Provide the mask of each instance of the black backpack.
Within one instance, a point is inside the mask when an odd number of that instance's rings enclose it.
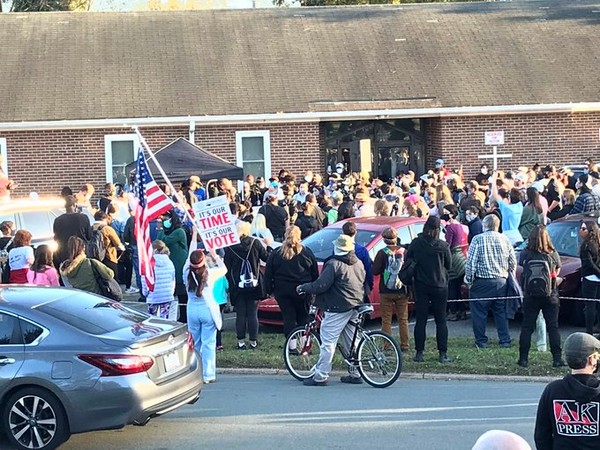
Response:
[[[523,280],[523,289],[525,297],[549,297],[552,292],[552,278],[550,265],[547,257],[543,255],[541,258],[529,259],[524,263],[522,276]]]
[[[102,232],[103,226],[102,226],[92,231],[92,238],[86,242],[86,246],[85,253],[88,258],[93,258],[99,261],[103,261],[105,257],[106,253],[106,249]]]
[[[255,239],[252,239],[248,252],[245,258],[243,258],[239,255],[232,249],[231,250],[242,262],[240,268],[239,280],[238,285],[238,289],[243,290],[253,290],[257,288],[259,284],[258,278],[253,272],[251,264],[249,258]]]

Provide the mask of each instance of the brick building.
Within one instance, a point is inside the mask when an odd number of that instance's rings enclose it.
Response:
[[[284,167],[297,173],[309,168],[322,173],[340,161],[353,170],[363,169],[385,178],[394,174],[401,151],[408,150],[413,168],[420,173],[441,156],[452,168],[462,164],[467,175],[473,175],[491,147],[484,144],[485,132],[504,131],[504,142],[497,150],[514,156],[498,163],[505,168],[536,163],[577,163],[590,156],[600,160],[600,52],[599,37],[600,7],[595,1],[542,0],[525,2],[429,4],[393,6],[172,12],[0,14],[0,147],[10,177],[18,181],[20,191],[57,192],[66,184],[76,188],[85,182],[123,181],[125,166],[133,160],[138,141],[130,126],[137,125],[154,151],[181,136],[253,173],[269,175]]]

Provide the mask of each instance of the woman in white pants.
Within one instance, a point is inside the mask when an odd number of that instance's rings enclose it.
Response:
[[[216,381],[216,333],[222,326],[222,319],[218,303],[214,296],[214,281],[225,275],[227,271],[220,257],[215,254],[211,254],[217,264],[213,267],[208,267],[207,258],[202,250],[194,250],[195,246],[192,245],[186,262],[183,269],[183,276],[189,300],[187,306],[187,318],[188,328],[193,338],[196,351],[200,354],[202,360],[204,384]],[[196,242],[197,232],[195,227],[192,236],[192,242]]]

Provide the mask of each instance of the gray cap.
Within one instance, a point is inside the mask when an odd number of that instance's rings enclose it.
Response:
[[[564,344],[564,352],[566,361],[571,367],[571,361],[574,361],[586,358],[596,352],[600,352],[600,341],[590,334],[581,332],[577,332],[568,336]]]

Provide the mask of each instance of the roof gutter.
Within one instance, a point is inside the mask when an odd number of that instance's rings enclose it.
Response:
[[[257,114],[196,116],[100,119],[45,121],[0,122],[0,131],[19,131],[61,129],[122,128],[153,126],[188,126],[192,123],[196,126],[257,124],[296,123],[306,123],[326,121],[394,119],[409,118],[456,117],[535,114],[600,112],[600,102],[590,102],[586,103],[567,103],[532,105],[517,105],[427,108],[367,110],[347,111]],[[342,107],[345,102],[339,102]]]

